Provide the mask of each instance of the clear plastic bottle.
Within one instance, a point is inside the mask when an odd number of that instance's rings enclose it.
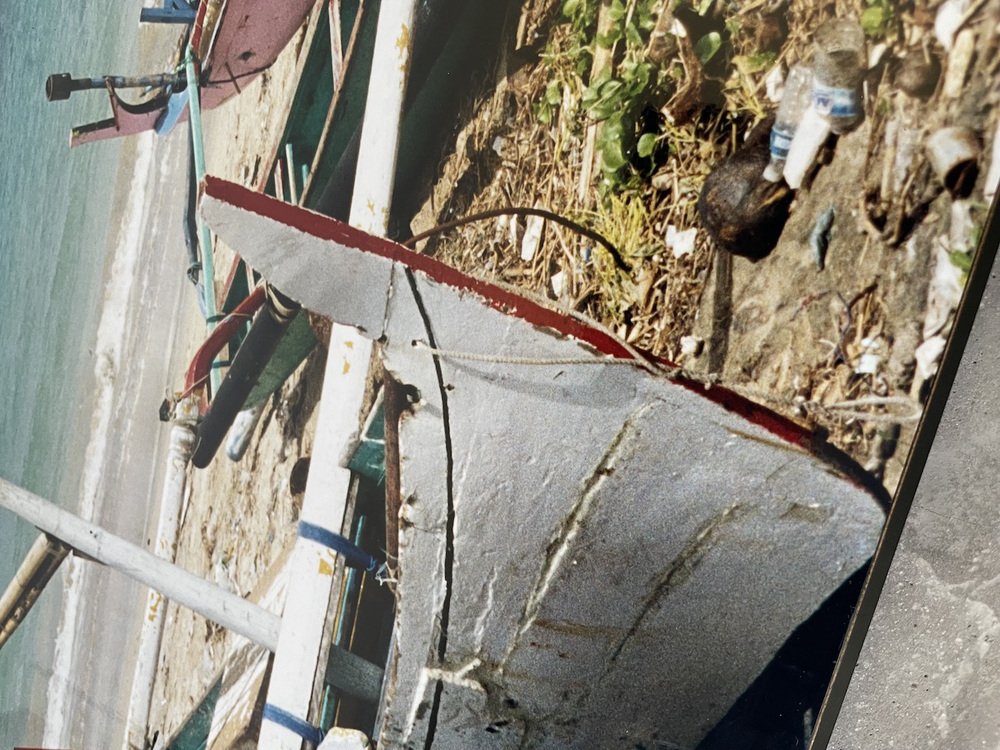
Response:
[[[813,87],[813,73],[810,67],[795,64],[789,71],[785,81],[782,97],[770,135],[770,161],[763,174],[764,178],[772,182],[777,182],[781,177],[790,146],[802,116],[811,103]]]
[[[844,18],[828,20],[818,28],[815,35],[815,42],[813,103],[816,110],[829,121],[832,132],[839,134],[850,130],[861,120],[863,113],[860,101],[860,87],[866,64],[866,56],[864,32],[856,20]]]

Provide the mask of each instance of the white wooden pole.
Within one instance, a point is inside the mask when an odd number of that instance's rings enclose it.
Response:
[[[70,513],[22,488],[0,479],[0,505],[81,553],[159,591],[166,597],[192,609],[209,619],[273,651],[277,648],[280,620],[278,616],[154,555],[150,552]]]
[[[167,561],[174,561],[182,502],[186,488],[187,466],[195,444],[197,408],[195,400],[190,396],[177,404],[175,420],[171,432],[165,479],[161,499],[155,550],[157,555]],[[145,746],[151,700],[165,621],[166,604],[163,595],[153,588],[149,588],[144,614],[139,649],[134,672],[123,746],[126,750]]]
[[[376,235],[386,234],[393,187],[402,109],[410,57],[416,0],[395,0],[380,7],[357,170],[350,213],[350,224]],[[313,462],[303,504],[302,518],[331,530],[341,531],[351,473],[335,463],[358,426],[373,343],[354,329],[335,324],[332,333],[313,453],[324,458]],[[292,563],[302,574],[293,574],[284,612],[296,614],[287,618],[281,632],[266,702],[304,720],[308,720],[317,670],[326,668],[320,652],[327,610],[333,590],[334,577],[322,573],[330,568],[316,564],[331,552],[310,541],[298,539]],[[291,730],[271,721],[263,722],[257,747],[268,750],[299,750],[303,740]]]

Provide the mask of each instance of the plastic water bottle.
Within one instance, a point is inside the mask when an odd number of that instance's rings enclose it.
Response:
[[[860,86],[866,63],[865,40],[863,30],[855,20],[840,18],[827,21],[816,30],[815,39],[813,104],[817,112],[828,119],[832,132],[839,134],[848,131],[858,123],[864,114],[860,104]]]
[[[790,69],[785,81],[783,94],[770,135],[770,161],[763,173],[763,178],[776,183],[781,177],[790,146],[803,114],[810,105],[813,91],[813,71],[804,65],[795,65]]]

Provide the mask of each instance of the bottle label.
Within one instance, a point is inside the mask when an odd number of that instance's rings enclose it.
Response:
[[[817,83],[813,89],[813,103],[817,112],[825,117],[836,118],[857,118],[860,113],[857,88],[840,88],[822,85]]]
[[[770,153],[774,158],[781,159],[786,159],[794,134],[790,129],[785,129],[776,125],[771,129],[770,140]]]

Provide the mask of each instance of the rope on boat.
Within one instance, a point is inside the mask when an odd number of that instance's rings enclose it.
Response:
[[[820,402],[783,397],[766,391],[737,384],[726,384],[718,376],[698,374],[680,367],[658,367],[653,374],[672,379],[679,377],[702,384],[705,388],[723,387],[750,400],[782,407],[797,413],[821,413],[846,419],[854,419],[871,423],[910,423],[918,421],[923,413],[920,404],[905,396],[870,397],[847,400],[826,404]],[[413,348],[424,350],[433,355],[447,359],[519,366],[624,365],[651,370],[651,362],[641,358],[632,359],[611,357],[549,358],[524,357],[451,350],[433,347],[420,340],[412,340]],[[864,407],[878,407],[890,409],[882,414],[864,411]]]

